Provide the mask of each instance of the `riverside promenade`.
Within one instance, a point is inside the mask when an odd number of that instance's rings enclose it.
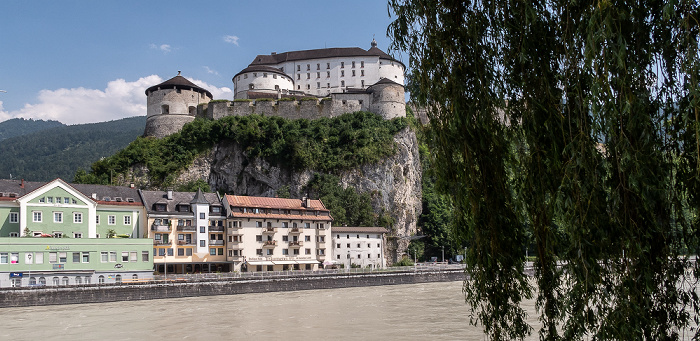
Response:
[[[97,284],[50,287],[33,287],[5,288],[0,290],[0,308],[52,305],[94,303],[221,295],[232,295],[250,293],[325,289],[438,282],[462,281],[465,277],[463,265],[427,264],[404,267],[392,267],[378,270],[360,269],[341,269],[310,271],[301,270],[272,272],[225,273],[187,274],[169,274],[165,276],[156,276],[151,280],[124,281],[120,284],[102,285]]]

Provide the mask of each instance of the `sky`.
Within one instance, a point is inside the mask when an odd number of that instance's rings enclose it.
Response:
[[[275,1],[269,0],[247,1],[132,1],[128,0],[82,1],[31,1],[7,0],[0,3],[0,91],[0,121],[18,117],[59,121],[66,124],[92,123],[146,115],[145,89],[176,76],[180,69],[183,76],[211,92],[215,99],[233,99],[232,77],[250,63],[256,55],[332,47],[359,47],[369,50],[372,39],[376,39],[379,48],[387,52],[391,40],[385,34],[391,21],[385,0],[323,1]],[[394,56],[408,65],[403,55]]]

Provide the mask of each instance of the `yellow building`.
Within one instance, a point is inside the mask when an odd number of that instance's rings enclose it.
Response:
[[[317,270],[323,266],[324,261],[332,259],[331,230],[332,218],[329,211],[320,200],[302,199],[291,199],[260,197],[225,195],[223,202],[226,212],[227,259],[236,271],[274,271],[297,270]]]

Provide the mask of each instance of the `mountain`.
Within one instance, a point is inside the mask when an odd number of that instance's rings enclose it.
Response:
[[[0,141],[17,136],[20,136],[64,125],[60,122],[51,120],[46,121],[20,118],[16,118],[0,122]]]
[[[22,178],[33,181],[49,181],[59,177],[71,182],[78,168],[89,169],[91,164],[103,157],[107,157],[126,147],[132,141],[143,134],[145,123],[145,117],[141,116],[106,122],[66,126],[56,121],[43,122],[60,125],[59,126],[4,139],[0,143],[0,178],[6,178],[10,175],[14,178]],[[32,126],[31,120],[16,119],[5,126],[13,127]],[[0,128],[4,127],[5,121],[0,124]],[[44,121],[32,121],[35,123]]]

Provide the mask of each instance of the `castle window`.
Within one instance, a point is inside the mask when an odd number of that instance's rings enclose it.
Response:
[[[344,68],[344,62],[341,62],[341,68]]]
[[[189,115],[191,116],[195,116],[196,112],[196,107],[194,106],[189,106],[188,111],[189,111]]]
[[[300,65],[297,65],[297,71],[300,71]]]
[[[169,106],[167,105],[162,105],[161,108],[161,114],[169,114]]]
[[[280,67],[280,71],[284,72],[284,67]]]
[[[330,78],[330,71],[327,71],[327,73],[326,77],[329,78]]]
[[[310,64],[307,64],[307,71],[311,70],[310,69]]]
[[[277,77],[277,75],[275,74],[273,74],[273,79],[276,79]]]
[[[330,63],[327,63],[327,69],[330,69]]]
[[[364,68],[364,61],[361,61],[361,68]]]
[[[310,79],[310,73],[307,73],[307,79]]]
[[[300,74],[297,74],[297,80],[300,80]]]
[[[358,101],[361,106],[363,104],[363,100],[360,100]],[[369,238],[369,237],[368,236],[368,238]]]
[[[256,77],[257,77],[257,73],[253,73],[253,76]]]
[[[355,68],[355,61],[352,61],[352,68]]]
[[[244,74],[244,79],[247,79],[248,78],[248,74]]]
[[[300,85],[297,85],[297,89],[300,90]]]
[[[266,78],[267,77],[267,73],[263,73],[263,77]]]
[[[365,85],[365,81],[363,80],[361,80],[361,86],[364,87]]]
[[[327,88],[330,88],[330,83],[327,83]]]
[[[317,72],[317,78],[320,78],[320,72]]]
[[[310,84],[307,84],[306,87],[308,91],[310,88]]]
[[[320,70],[320,63],[317,63],[317,70]]]
[[[254,84],[249,84],[249,89],[254,89]]]
[[[279,88],[280,90],[279,85],[275,85],[275,90],[279,90]]]
[[[341,70],[341,77],[344,77],[345,73],[344,74],[344,70]]]
[[[318,82],[317,83],[317,88],[320,88],[320,84],[322,83]]]
[[[345,85],[345,81],[343,81],[345,80],[341,81],[341,87],[344,87]]]
[[[179,95],[181,93],[181,89],[176,89],[176,91]]]
[[[361,70],[361,76],[364,76],[365,75],[364,70]]]
[[[355,70],[352,70],[352,75],[353,77],[357,75],[356,74]]]

